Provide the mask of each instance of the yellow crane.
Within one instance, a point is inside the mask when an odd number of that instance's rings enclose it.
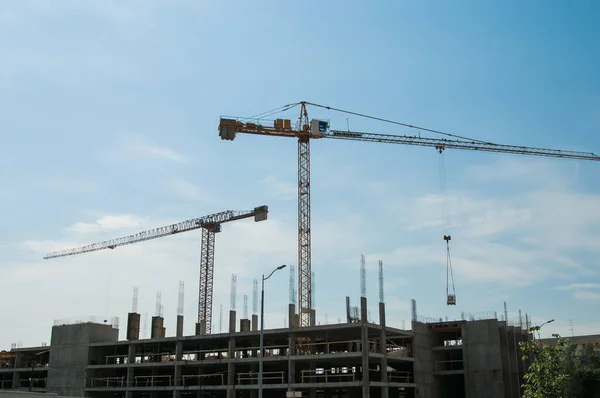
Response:
[[[439,131],[326,106],[303,101],[298,103],[287,105],[269,113],[285,112],[299,105],[300,115],[294,128],[290,119],[277,119],[264,125],[262,119],[231,117],[220,117],[219,134],[222,140],[234,140],[238,133],[276,137],[296,138],[298,142],[298,298],[299,327],[311,326],[311,229],[310,188],[310,139],[332,139],[432,147],[441,152],[447,148],[535,156],[598,161],[600,157],[592,153],[510,145],[497,144],[446,133]],[[394,124],[424,132],[442,135],[447,138],[424,137],[420,135],[396,135],[366,132],[358,132],[346,130],[331,130],[328,121],[315,119],[309,120],[307,106],[312,106]],[[268,117],[264,113],[261,118]]]

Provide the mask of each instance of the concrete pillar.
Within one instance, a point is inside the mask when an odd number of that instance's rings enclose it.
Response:
[[[413,357],[416,359],[413,365],[414,381],[418,385],[416,397],[421,398],[438,397],[438,391],[435,377],[433,376],[434,366],[434,357],[432,349],[433,345],[433,337],[426,324],[416,321],[412,321],[412,326],[413,334],[412,345]],[[464,338],[464,328],[463,330],[463,340]]]
[[[386,303],[380,302],[379,305],[379,322],[381,326],[385,327],[386,323],[385,304]]]
[[[258,389],[252,389],[254,390],[250,390],[249,394],[250,398],[257,398],[258,396]],[[252,364],[250,370],[252,372],[256,374],[258,374],[258,364]]]
[[[182,361],[183,359],[183,347],[182,341],[177,341],[176,344],[176,361]]]
[[[316,311],[313,309],[311,309],[310,312],[310,322],[311,326],[317,326],[316,319]]]
[[[240,319],[240,332],[246,332],[250,331],[251,326],[250,323],[251,323],[249,319]]]
[[[252,317],[251,323],[252,331],[256,332],[259,331],[259,318],[257,314],[253,314]],[[251,354],[253,358],[257,358],[258,356],[258,349],[254,349]],[[258,347],[259,345],[259,341],[258,339],[255,345]],[[257,369],[259,368],[255,367],[257,368],[251,371],[257,371]]]
[[[367,299],[366,297],[361,297],[360,304],[361,302],[361,343],[362,365],[362,380],[361,384],[362,388],[362,398],[370,398],[370,389],[369,366],[369,342],[368,338]]]
[[[519,346],[518,347],[517,337],[521,332],[521,326],[513,327],[512,334],[513,339],[512,346],[515,352],[515,357],[514,368],[511,364],[511,368],[513,369],[514,379],[514,387],[513,394],[518,397],[520,394],[520,384],[519,364],[521,361],[522,357]]]
[[[234,310],[230,310],[229,321],[229,333],[235,333],[236,331],[236,311]]]
[[[289,351],[288,360],[288,391],[294,391],[294,389],[290,387],[290,384],[296,383],[295,370],[295,361],[291,358],[296,355],[296,335],[290,332],[288,340],[288,353]],[[291,303],[290,306],[294,306]]]
[[[134,369],[133,365],[135,361],[135,345],[129,343],[128,350],[127,372],[126,381],[126,387],[134,387]],[[133,392],[128,388],[125,395],[125,398],[132,398]]]
[[[176,337],[182,337],[183,335],[184,318],[183,315],[178,315],[177,318]]]
[[[347,323],[351,323],[351,314],[352,310],[350,304],[350,297],[348,296],[346,296],[346,321]]]
[[[517,360],[518,352],[515,348],[514,343],[514,332],[515,328],[512,326],[506,326],[506,347],[508,359],[508,372],[509,384],[505,384],[505,391],[506,395],[510,396],[514,396],[515,389],[520,387],[515,383],[518,383],[518,367]],[[500,344],[500,349],[503,349],[502,344]]]
[[[127,331],[126,336],[127,340],[139,340],[140,326],[140,314],[136,313],[129,313],[127,323]]]
[[[361,322],[366,323],[368,322],[368,315],[367,302],[367,298],[365,297],[361,297],[360,299],[360,303],[361,309],[360,307],[361,313]]]
[[[19,371],[15,371],[13,374],[12,388],[15,389],[16,389],[19,387],[20,373]]]
[[[470,321],[463,324],[462,334],[463,342],[463,358],[465,365],[465,398],[496,397],[503,397],[509,386],[505,387],[502,377],[502,362],[500,336],[497,319]],[[514,328],[509,327],[508,332],[509,347],[513,341],[509,354],[512,360],[511,373],[518,375],[514,365],[517,352],[514,351]],[[517,387],[517,379],[512,379],[513,388]]]
[[[295,304],[289,304],[288,307],[288,323],[290,328],[294,328],[297,327],[297,319],[295,311]]]
[[[20,372],[16,370],[17,369],[21,367],[21,361],[22,361],[20,353],[15,353],[15,358],[13,362],[13,368],[15,369],[13,374],[12,386],[13,390],[18,388],[18,383],[20,379]]]
[[[182,341],[178,340],[176,343],[176,352],[175,350],[176,361],[174,371],[174,386],[182,386],[182,368],[180,362],[182,359]],[[181,390],[173,389],[173,398],[180,398]],[[179,326],[179,316],[178,317],[178,328]],[[183,318],[181,315],[182,321],[183,324]]]
[[[526,374],[526,370],[524,361],[522,359],[522,355],[519,355],[518,362],[519,380],[519,394],[516,396],[520,397],[521,395],[521,388],[520,386],[523,384],[524,380],[524,375]],[[524,342],[526,339],[526,331],[521,328],[517,336],[517,348],[519,353],[521,352],[520,350],[519,343]]]
[[[165,331],[163,326],[164,324],[164,318],[159,316],[154,316],[153,318],[152,316],[151,327],[151,337],[152,339],[164,337],[164,333]]]
[[[511,393],[513,389],[511,382],[511,363],[509,351],[508,327],[505,321],[501,321],[499,331],[500,339],[500,353],[502,364],[502,375],[503,381],[505,388],[505,398],[512,398]]]
[[[228,383],[227,390],[227,398],[235,398],[235,361],[234,363],[235,355],[235,338],[231,337],[229,341],[228,354],[229,359],[228,363],[227,382]],[[233,327],[235,333],[235,311],[230,311],[230,321],[233,316],[233,322],[230,323],[230,332]]]
[[[387,365],[387,340],[386,331],[385,308],[385,303],[381,302],[379,304],[379,317],[381,330],[380,331],[380,335],[379,344],[380,352],[383,356],[380,363],[381,367],[381,381],[385,384],[382,384],[381,390],[381,394],[383,398],[388,398],[389,394],[388,380]]]

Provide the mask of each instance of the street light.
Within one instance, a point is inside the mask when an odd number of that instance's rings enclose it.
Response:
[[[534,334],[536,330],[538,333],[538,339],[541,340],[541,338],[540,329],[545,325],[554,322],[554,319],[552,319],[545,322],[538,326],[532,328],[532,332],[533,330]],[[535,334],[534,335],[534,340],[535,338]]]
[[[259,360],[259,369],[258,390],[259,388],[258,398],[262,398],[263,367],[263,356],[264,334],[264,285],[265,281],[271,277],[273,273],[286,267],[287,265],[284,264],[276,268],[266,277],[262,275],[261,301],[261,312],[260,319],[261,317],[260,337]]]
[[[35,367],[39,365],[34,361],[32,361],[31,366],[31,375],[29,381],[29,391],[31,392],[33,388],[33,379]],[[48,352],[50,351],[49,349],[37,353],[33,356],[38,356]]]

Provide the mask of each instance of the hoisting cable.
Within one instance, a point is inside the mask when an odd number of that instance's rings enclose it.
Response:
[[[450,220],[448,206],[447,181],[446,176],[446,169],[444,152],[445,146],[441,145],[436,147],[436,148],[440,154],[439,163],[439,174],[442,197],[441,198],[442,203],[443,225],[443,237],[446,243],[446,289],[447,305],[456,305],[456,300],[455,287],[450,252],[449,243],[451,239],[450,231]],[[451,291],[450,288],[450,283],[451,285]]]

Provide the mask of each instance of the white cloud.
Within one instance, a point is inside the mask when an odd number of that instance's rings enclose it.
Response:
[[[580,283],[576,284],[572,284],[564,286],[560,286],[555,289],[560,290],[573,291],[573,297],[578,300],[586,302],[591,302],[600,301],[600,283]]]
[[[146,143],[138,142],[138,143],[130,145],[128,149],[131,154],[142,157],[161,158],[174,161],[181,162],[185,161],[185,157],[176,151],[165,146],[154,145]]]
[[[581,283],[579,284],[572,284],[570,285],[557,287],[557,290],[569,290],[590,289],[600,289],[600,283]]]
[[[553,160],[539,158],[511,157],[503,157],[496,161],[490,164],[471,166],[465,172],[465,177],[475,182],[498,182],[524,183],[534,187],[540,187],[560,189],[565,189],[571,185],[570,172],[578,171],[578,163],[573,161],[569,167],[565,167],[565,164],[559,165]]]
[[[473,284],[485,283],[510,287],[523,287],[557,274],[552,269],[538,265],[544,262],[547,256],[542,253],[523,252],[504,245],[491,244],[483,241],[479,241],[471,243],[461,243],[451,248],[451,258],[455,279],[462,286]],[[428,269],[433,273],[440,275],[445,274],[446,262],[445,250],[441,246],[433,244],[398,248],[392,252],[371,254],[369,257],[383,260],[386,267],[416,267]]]
[[[600,292],[586,291],[576,291],[573,295],[575,299],[576,299],[584,301],[600,301]]]
[[[502,194],[472,194],[473,186],[462,192],[451,192],[449,203],[452,239],[450,248],[457,289],[461,296],[478,286],[496,290],[500,286],[509,294],[505,298],[513,301],[515,289],[533,285],[539,288],[549,280],[598,280],[598,271],[588,259],[594,259],[600,250],[597,243],[600,238],[600,216],[596,209],[600,207],[600,194],[579,192],[561,179],[571,179],[571,173],[552,167],[527,168],[527,162],[518,161],[519,167],[508,167],[501,171],[508,185],[496,187]],[[442,235],[443,220],[440,195],[424,195],[416,198],[404,198],[396,201],[392,211],[407,229],[417,232],[427,241],[431,235]],[[377,259],[381,258],[387,266],[405,267],[410,266],[427,274],[433,273],[441,276],[446,264],[441,245],[436,240],[435,244],[400,245],[395,250],[374,255]],[[600,296],[595,283],[578,283],[561,290],[573,290],[573,299],[590,303],[597,302]],[[544,181],[530,184],[516,192],[510,183],[531,182],[537,175]],[[529,169],[524,179],[521,168]],[[493,164],[488,167],[493,171],[499,165]],[[486,170],[480,169],[481,175],[487,175]],[[518,171],[516,175],[509,170]]]
[[[144,158],[170,161],[178,163],[186,163],[189,159],[178,151],[165,145],[152,142],[149,138],[141,134],[127,133],[121,133],[117,139],[116,144],[112,144],[99,150],[99,156],[103,159],[108,160],[112,162],[117,161],[129,160],[132,158]]]
[[[91,223],[87,222],[78,222],[66,228],[66,231],[74,233],[78,235],[86,235],[93,234],[104,231],[114,231],[139,227],[142,222],[140,217],[128,214],[122,215],[108,215],[100,217],[96,221]]]

